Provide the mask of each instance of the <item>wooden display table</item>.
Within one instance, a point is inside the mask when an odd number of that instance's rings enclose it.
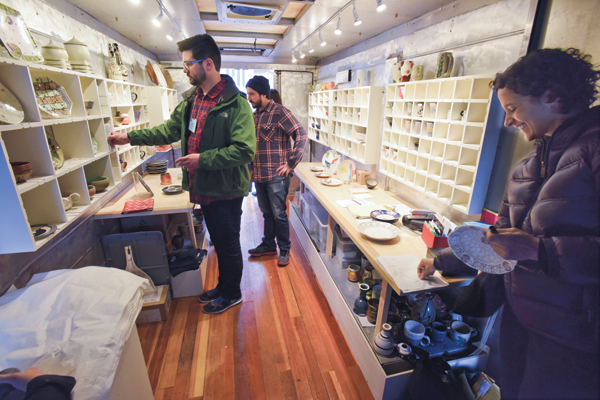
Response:
[[[345,208],[338,204],[337,200],[348,199],[349,195],[344,185],[333,187],[323,185],[309,168],[321,163],[302,163],[294,170],[301,181],[301,191],[306,192],[307,187],[329,214],[326,245],[321,254],[316,248],[299,215],[294,209],[290,209],[290,221],[300,241],[333,312],[356,359],[376,399],[395,399],[401,394],[412,371],[412,365],[398,358],[394,359],[376,355],[372,347],[373,338],[381,329],[381,325],[386,321],[391,300],[392,289],[402,295],[402,288],[398,287],[386,271],[377,261],[378,256],[394,256],[413,253],[419,257],[427,257],[427,249],[420,236],[402,226],[400,222],[395,224],[401,229],[401,236],[387,242],[377,242],[364,238],[356,228],[360,222]],[[346,272],[331,262],[334,226],[336,221],[383,278],[381,296],[375,328],[362,328],[352,310],[352,305],[359,292],[354,283],[349,289],[349,281],[345,278]],[[407,204],[391,193],[378,187],[367,192],[374,197],[365,199],[379,205]],[[451,361],[452,366],[458,365],[473,368],[481,367],[487,358],[487,354],[466,357]],[[451,286],[466,285],[471,280],[453,278],[444,278]]]
[[[172,195],[166,195],[161,191],[166,185],[161,185],[160,180],[160,174],[148,174],[144,176],[144,180],[154,193],[154,207],[152,211],[148,211],[129,214],[121,214],[126,202],[131,200],[135,200],[136,193],[133,185],[124,190],[104,207],[95,214],[95,219],[104,219],[121,218],[166,215],[182,213],[186,214],[189,228],[190,239],[194,248],[197,248],[197,242],[195,234],[192,213],[194,205],[190,203],[189,192],[184,191],[180,194]],[[181,172],[181,168],[172,168],[167,170],[171,174],[172,180],[172,185],[181,185],[181,180],[176,177]]]

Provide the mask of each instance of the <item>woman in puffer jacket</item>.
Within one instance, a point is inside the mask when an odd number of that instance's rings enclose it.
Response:
[[[517,127],[529,141],[535,141],[532,153],[516,166],[509,182],[496,227],[499,233],[487,232],[487,238],[496,253],[505,259],[519,260],[516,268],[504,276],[505,299],[500,330],[500,375],[498,379],[503,399],[599,399],[599,359],[600,207],[600,107],[591,107],[598,95],[597,84],[600,74],[589,61],[591,57],[573,49],[543,49],[524,56],[495,79],[494,86],[506,114],[505,125]],[[423,259],[417,270],[422,280],[437,270],[456,272],[467,267],[446,248],[436,259]]]

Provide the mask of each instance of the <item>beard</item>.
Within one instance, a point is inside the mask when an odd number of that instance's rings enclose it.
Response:
[[[256,102],[249,101],[254,109],[258,109],[263,106],[263,100],[262,98],[258,98],[260,99]]]
[[[190,72],[188,72],[188,77],[191,85],[196,86],[200,86],[206,79],[206,73],[202,65],[199,66],[200,71],[199,72],[195,77],[190,74]]]

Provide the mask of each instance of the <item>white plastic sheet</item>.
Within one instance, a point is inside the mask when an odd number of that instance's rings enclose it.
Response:
[[[23,370],[35,366],[48,373],[74,376],[78,382],[73,391],[73,399],[104,399],[109,392],[124,344],[129,335],[142,306],[143,289],[147,281],[132,274],[118,269],[99,267],[87,267],[74,270],[60,270],[34,275],[27,286],[0,297],[0,369],[15,367]]]

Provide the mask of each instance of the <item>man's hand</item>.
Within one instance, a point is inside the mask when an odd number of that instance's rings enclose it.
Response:
[[[434,266],[434,259],[432,258],[422,258],[418,266],[417,271],[419,279],[423,280],[434,274],[436,270]]]
[[[289,167],[287,163],[277,169],[276,171],[279,177],[280,176],[286,177],[289,175],[293,172],[293,168]]]
[[[107,139],[111,142],[113,146],[116,145],[122,145],[130,143],[130,141],[127,135],[127,133],[123,132],[111,132]]]
[[[492,248],[499,256],[507,260],[538,260],[539,239],[517,228],[511,228],[507,229],[499,229],[493,234],[491,230],[487,232],[486,237]]]
[[[0,384],[7,383],[13,386],[14,388],[26,392],[27,384],[33,379],[44,374],[41,370],[35,367],[33,367],[28,369],[24,372],[14,373],[12,374],[0,375]]]
[[[179,158],[175,160],[176,165],[188,171],[194,171],[198,169],[199,165],[199,154],[195,153],[191,154],[189,154],[183,157]]]

